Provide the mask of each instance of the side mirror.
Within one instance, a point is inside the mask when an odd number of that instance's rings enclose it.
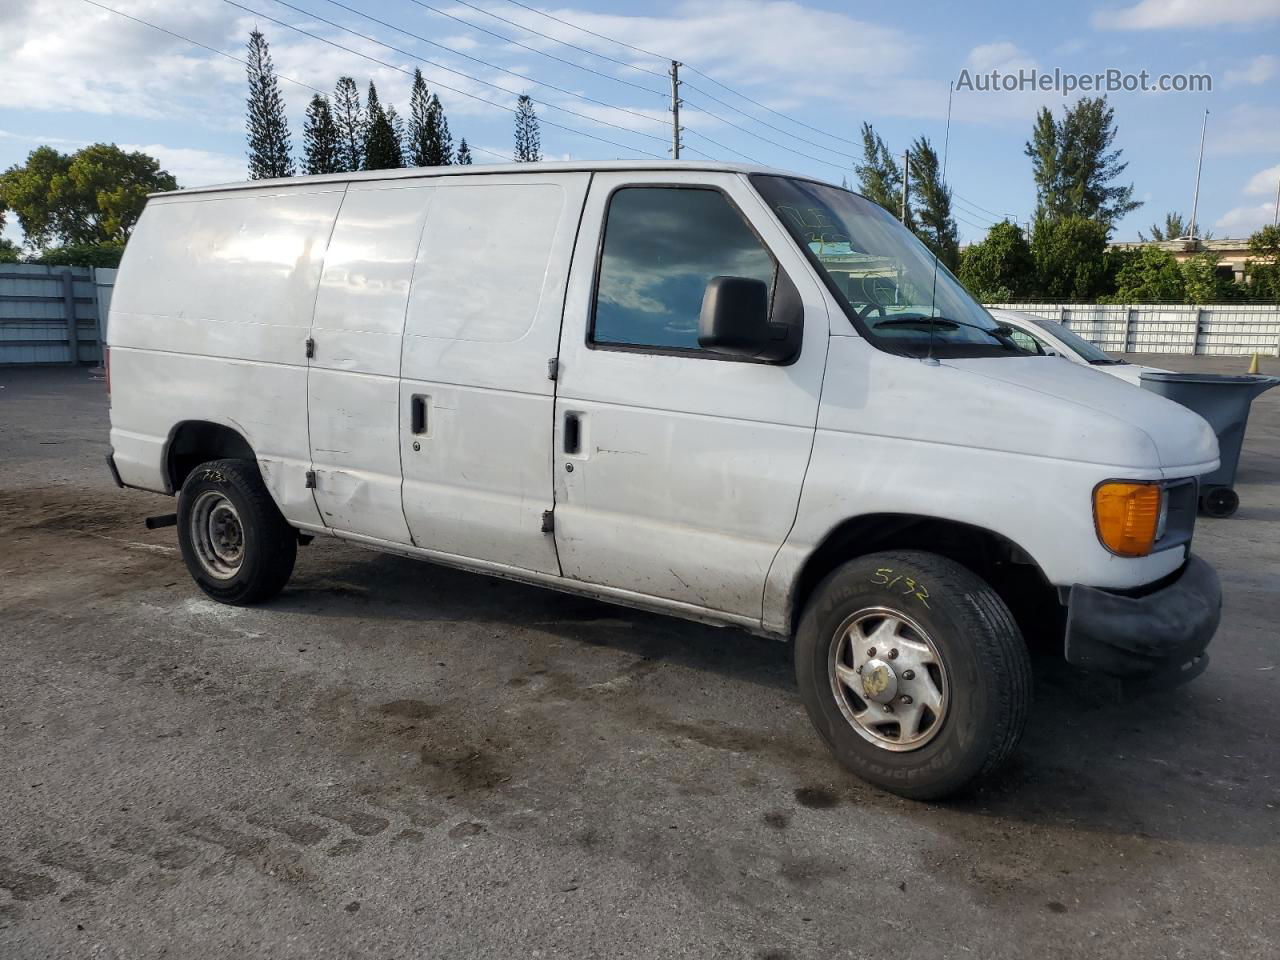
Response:
[[[769,285],[760,280],[742,277],[720,276],[711,279],[705,289],[699,321],[699,346],[714,352],[730,356],[776,362],[788,362],[798,353],[802,314],[798,295],[789,279],[779,270],[775,300],[775,313],[781,307],[789,322],[770,323]]]

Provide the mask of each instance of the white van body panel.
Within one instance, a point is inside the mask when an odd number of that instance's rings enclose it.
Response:
[[[583,172],[541,175],[441,178],[428,218],[412,286],[401,370],[401,448],[404,511],[415,545],[451,555],[501,563],[529,571],[559,574],[554,538],[543,531],[542,514],[552,509],[552,424],[555,383],[550,377],[550,361],[556,357],[570,260],[590,175]],[[423,398],[426,418],[424,434],[413,435],[407,413],[415,395]]]
[[[298,524],[320,522],[304,477],[309,464],[305,346],[327,243],[345,188],[341,183],[243,189],[217,194],[167,194],[150,200],[132,235],[112,302],[109,333],[113,381],[128,386],[113,395],[111,444],[122,481],[157,492],[167,490],[165,459],[167,443],[176,427],[184,421],[208,421],[236,429],[254,449],[268,487],[287,519]]]
[[[795,527],[771,572],[764,602],[764,624],[775,631],[789,628],[789,591],[805,559],[843,519],[879,514],[906,514],[963,522],[1001,535],[1032,557],[1051,584],[1065,586],[1080,583],[1120,590],[1148,583],[1176,570],[1185,560],[1183,549],[1164,550],[1142,558],[1120,558],[1100,545],[1091,522],[1093,488],[1105,479],[1159,480],[1198,475],[1217,466],[1217,439],[1204,420],[1178,405],[1051,357],[948,359],[936,364],[879,351],[851,331],[832,337],[817,436]]]
[[[740,175],[702,172],[638,172],[596,174],[587,203],[566,305],[556,409],[556,540],[565,577],[596,584],[628,585],[653,596],[739,616],[758,618],[765,576],[794,519],[813,440],[829,330],[825,293],[780,227],[761,215],[762,202]],[[750,220],[761,240],[796,284],[805,306],[804,343],[799,360],[787,366],[718,360],[704,355],[672,355],[645,349],[619,349],[589,344],[597,256],[610,195],[619,187],[711,187],[722,191]],[[581,422],[580,452],[564,453],[564,422],[571,413]]]
[[[331,530],[366,535],[398,543],[411,542],[401,503],[400,422],[400,355],[409,290],[433,186],[430,180],[354,183],[348,189],[334,227],[315,305],[308,391],[311,452],[315,481],[314,496],[325,526]]]

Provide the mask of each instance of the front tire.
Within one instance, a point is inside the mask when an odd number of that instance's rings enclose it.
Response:
[[[194,581],[206,595],[219,602],[234,605],[249,605],[267,600],[280,592],[290,578],[296,558],[297,534],[282,516],[263,483],[256,464],[246,460],[226,459],[204,463],[191,472],[182,486],[178,501],[178,538],[183,558]]]
[[[801,619],[794,648],[797,682],[810,719],[842,765],[861,778],[890,791],[914,799],[939,799],[998,769],[1011,754],[1024,730],[1031,698],[1032,678],[1026,645],[1006,605],[986,582],[958,563],[927,552],[897,551],[869,555],[839,566],[816,589]]]

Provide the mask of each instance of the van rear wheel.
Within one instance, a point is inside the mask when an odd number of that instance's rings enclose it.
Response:
[[[266,488],[255,463],[237,458],[202,463],[185,479],[178,501],[178,537],[183,559],[196,584],[212,599],[235,606],[259,603],[278,594],[290,578],[296,558],[297,536],[279,511]]]
[[[915,799],[939,799],[994,771],[1010,756],[1023,732],[1030,704],[1032,679],[1026,646],[1007,606],[986,582],[956,562],[927,552],[899,551],[868,555],[840,566],[817,587],[801,619],[794,649],[798,685],[810,719],[842,765],[861,778],[890,791]]]

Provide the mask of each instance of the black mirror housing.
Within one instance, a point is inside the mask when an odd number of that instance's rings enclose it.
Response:
[[[788,316],[783,323],[771,323],[769,287],[762,281],[746,277],[719,276],[711,279],[705,289],[699,321],[699,345],[705,349],[729,356],[773,362],[789,362],[798,353],[800,325],[798,318]],[[784,300],[798,308],[799,299],[789,279],[779,270],[775,310]]]

